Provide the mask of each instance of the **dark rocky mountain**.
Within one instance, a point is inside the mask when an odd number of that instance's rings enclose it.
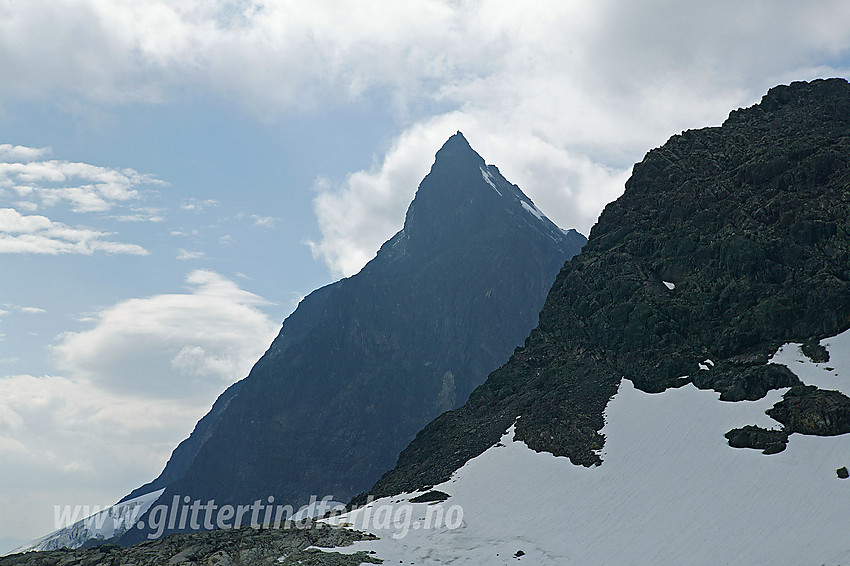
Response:
[[[804,385],[787,367],[766,363],[781,343],[804,342],[804,353],[818,362],[826,352],[816,341],[850,328],[850,86],[843,78],[775,87],[754,107],[733,111],[722,126],[681,133],[636,164],[623,196],[605,208],[582,253],[562,268],[540,314],[540,324],[505,365],[491,374],[462,407],[442,415],[425,427],[370,492],[378,496],[407,492],[447,480],[462,464],[495,444],[519,415],[515,435],[532,449],[569,457],[573,463],[589,466],[601,463],[603,411],[624,377],[646,392],[659,392],[688,383],[719,392],[723,401],[755,400],[773,389],[792,387],[767,414],[785,427],[773,432],[752,426],[728,432],[729,444],[776,452],[784,450],[789,434],[830,435],[850,433],[850,399],[841,393]]]
[[[528,197],[477,154],[459,132],[443,145],[407,212],[403,229],[386,242],[360,273],[312,292],[284,322],[281,332],[247,377],[224,392],[187,440],[178,445],[160,477],[129,494],[126,499],[165,487],[159,503],[169,503],[175,495],[224,504],[245,504],[272,496],[278,504],[307,504],[311,496],[332,495],[343,502],[371,485],[394,464],[399,453],[425,424],[439,414],[459,406],[493,369],[504,363],[538,321],[538,312],[561,265],[580,251],[587,239],[573,230],[563,231],[541,214]],[[122,545],[144,540],[144,532],[133,529],[121,539]]]

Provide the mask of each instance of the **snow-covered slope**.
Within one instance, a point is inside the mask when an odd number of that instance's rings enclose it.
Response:
[[[13,554],[23,552],[53,550],[61,548],[77,548],[90,540],[105,540],[122,534],[134,525],[137,519],[143,515],[162,493],[163,488],[114,505],[65,527],[53,532],[9,553]],[[79,509],[74,509],[69,511],[74,518]]]
[[[602,466],[588,468],[572,465],[567,459],[533,451],[514,439],[512,426],[502,441],[459,469],[449,481],[433,488],[451,494],[448,500],[433,505],[462,507],[464,519],[458,528],[421,529],[430,504],[409,502],[417,493],[379,500],[335,520],[381,536],[379,541],[361,542],[345,551],[372,550],[386,563],[425,564],[514,564],[518,562],[539,565],[586,564],[708,564],[850,564],[850,480],[841,480],[835,471],[850,464],[850,435],[827,437],[792,435],[787,450],[769,457],[755,450],[729,448],[723,433],[742,425],[779,426],[763,412],[779,400],[784,391],[773,391],[760,401],[720,402],[716,392],[699,390],[691,385],[657,394],[642,393],[625,379],[606,409],[605,442]],[[806,383],[848,392],[850,388],[850,331],[821,342],[830,352],[830,362],[816,365],[802,355],[797,345],[785,345],[771,361],[786,364]],[[375,518],[391,516],[402,520],[397,526]],[[409,511],[411,518],[406,534],[403,519]],[[378,516],[378,510],[387,504],[392,509]]]

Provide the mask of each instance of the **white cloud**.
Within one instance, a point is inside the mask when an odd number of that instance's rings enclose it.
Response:
[[[48,312],[44,309],[36,307],[19,307],[18,310],[23,313],[32,314],[38,314],[44,313]]]
[[[418,183],[427,172],[436,149],[455,131],[450,128],[462,117],[452,116],[435,125],[431,123],[411,128],[395,142],[382,163],[369,171],[360,171],[349,175],[342,187],[333,187],[327,179],[319,178],[314,187],[318,194],[314,201],[314,207],[323,237],[320,242],[308,242],[315,257],[322,257],[335,274],[352,275],[376,254],[379,245],[402,226],[405,210],[413,196]]]
[[[90,329],[61,336],[54,351],[58,364],[68,372],[61,376],[0,375],[0,490],[0,532],[22,538],[52,531],[54,504],[111,504],[136,486],[150,480],[162,469],[172,449],[184,438],[226,385],[241,378],[261,355],[277,332],[277,325],[258,309],[268,302],[213,272],[198,270],[187,276],[188,292],[127,300],[87,318]],[[3,306],[3,312],[39,313],[38,307]]]
[[[0,486],[0,506],[5,511],[0,517],[0,531],[20,536],[49,532],[53,526],[53,504],[110,504],[125,494],[130,487],[147,481],[160,471],[171,449],[189,433],[193,424],[209,406],[164,399],[152,399],[124,394],[118,395],[89,382],[58,376],[0,375],[0,474],[5,480]]]
[[[112,234],[85,228],[71,227],[59,222],[55,222],[44,216],[36,215],[23,215],[11,208],[0,208],[0,253],[33,254],[45,254],[49,255],[68,254],[90,255],[97,252],[116,254],[147,255],[149,252],[139,245],[115,242],[105,238]]]
[[[164,208],[148,207],[137,207],[131,209],[128,214],[125,214],[114,216],[115,220],[122,222],[143,222],[160,223],[165,221]]]
[[[189,211],[200,211],[208,208],[212,208],[220,206],[219,202],[213,199],[200,200],[196,199],[191,199],[180,206],[181,209]]]
[[[291,0],[223,1],[188,0],[178,3],[156,0],[133,2],[86,0],[58,3],[48,0],[31,0],[24,4],[7,7],[0,14],[0,72],[18,80],[2,84],[2,91],[21,96],[61,92],[90,100],[115,102],[161,100],[171,89],[187,82],[238,97],[257,110],[277,113],[283,106],[311,107],[325,99],[345,100],[357,97],[376,86],[412,89],[456,71],[471,76],[485,72],[491,65],[467,47],[472,42],[498,48],[503,30],[465,24],[462,18],[477,19],[478,7],[423,0],[398,3],[370,0],[338,10],[338,4],[326,0],[306,3]]]
[[[402,107],[418,98],[451,100],[473,84],[513,78],[513,90],[526,92],[520,111],[538,93],[570,103],[574,92],[598,92],[606,103],[631,90],[640,95],[656,88],[658,79],[690,81],[700,76],[699,84],[737,85],[811,68],[816,57],[820,65],[847,50],[849,9],[841,0],[815,0],[804,3],[787,0],[743,5],[727,0],[707,4],[604,0],[593,2],[547,0],[522,6],[505,0],[412,0],[405,3],[365,0],[339,10],[337,2],[322,0],[306,3],[289,0],[187,0],[178,3],[161,0],[80,0],[74,1],[34,0],[3,6],[0,16],[0,72],[17,80],[3,82],[0,92],[16,95],[70,94],[89,101],[158,101],[187,86],[218,91],[269,112],[361,97],[373,91],[385,91]],[[538,87],[569,78],[568,90],[541,92]]]
[[[115,169],[80,163],[53,160],[49,161],[9,162],[0,162],[0,186],[15,192],[20,197],[32,202],[37,200],[48,207],[63,202],[69,203],[75,212],[101,212],[109,210],[117,204],[124,203],[140,198],[138,187],[142,185],[154,185],[163,183],[152,176],[141,174],[131,169]]]
[[[94,429],[109,436],[109,431],[119,430],[125,435],[132,432],[159,432],[177,415],[181,416],[187,410],[184,406],[162,399],[155,400],[129,396],[117,396],[86,381],[57,376],[36,377],[25,375],[0,377],[0,431],[7,434],[14,431],[19,435],[23,451],[35,457],[42,457],[48,460],[60,461],[55,449],[45,451],[27,440],[24,434],[26,429],[35,434],[54,434],[59,437],[70,431],[81,432],[87,428]],[[58,448],[62,443],[58,438],[53,441]],[[40,442],[47,443],[50,439],[41,438]],[[139,418],[143,413],[151,418]],[[145,413],[137,412],[140,408]],[[73,466],[77,468],[90,466]]]
[[[241,221],[250,220],[253,226],[265,228],[273,228],[276,222],[280,220],[279,218],[270,216],[263,216],[256,214],[251,214],[244,212],[238,212],[233,218]]]
[[[212,271],[197,270],[188,275],[189,293],[166,294],[128,300],[97,313],[95,327],[85,331],[65,334],[54,348],[57,365],[76,379],[85,379],[106,389],[163,398],[204,397],[219,393],[226,386],[244,377],[266,349],[278,330],[278,325],[258,308],[268,303],[260,297],[240,288],[233,282]]]
[[[275,224],[279,219],[279,218],[268,216],[260,216],[252,213],[251,217],[253,221],[254,226],[259,227],[269,228],[273,228]]]
[[[203,258],[205,254],[201,251],[190,251],[180,248],[176,257],[177,260],[188,260],[199,259]]]
[[[0,144],[0,161],[9,162],[27,162],[34,161],[43,157],[51,152],[51,148],[33,148],[24,146],[8,144]]]
[[[574,227],[587,234],[605,204],[620,195],[633,163],[679,130],[720,124],[731,109],[756,102],[766,89],[780,82],[844,74],[846,67],[831,68],[823,64],[850,50],[850,28],[833,25],[837,15],[850,22],[850,8],[837,2],[805,3],[778,2],[744,9],[737,3],[686,4],[593,2],[538,2],[530,5],[498,1],[475,3],[480,15],[468,21],[502,36],[504,49],[478,42],[473,52],[492,61],[484,73],[468,76],[453,72],[428,92],[437,102],[454,110],[419,120],[397,138],[379,166],[350,175],[340,187],[319,179],[314,204],[323,238],[310,246],[336,273],[355,273],[402,224],[404,209],[439,145],[457,129],[462,130],[479,153],[525,191],[551,219],[563,227]],[[413,94],[398,94],[409,102]]]
[[[386,101],[403,129],[379,167],[354,173],[340,185],[319,180],[316,207],[323,233],[312,249],[336,271],[350,273],[372,256],[378,244],[400,226],[404,200],[409,198],[440,142],[457,129],[463,130],[489,162],[495,163],[559,224],[587,231],[604,203],[617,195],[631,165],[648,150],[684,128],[720,123],[731,108],[755,102],[766,89],[780,82],[846,73],[850,38],[850,7],[842,0],[686,3],[556,0],[520,4],[506,0],[413,0],[409,2],[366,0],[338,9],[337,2],[322,0],[306,3],[292,0],[74,1],[32,0],[0,7],[0,74],[17,78],[0,84],[0,93],[9,96],[61,95],[85,102],[161,101],[192,91],[216,91],[264,117],[366,99]],[[47,197],[71,200],[81,209],[105,206],[91,191],[65,191]],[[202,202],[188,202],[183,208],[199,210]]]

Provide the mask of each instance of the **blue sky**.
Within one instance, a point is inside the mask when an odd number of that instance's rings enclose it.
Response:
[[[680,130],[720,124],[731,109],[755,103],[771,85],[846,74],[850,44],[850,8],[842,1],[673,3],[657,1],[536,2],[419,0],[404,3],[370,0],[355,3],[246,0],[9,0],[0,8],[0,332],[0,538],[31,539],[53,529],[53,504],[108,504],[158,474],[171,451],[226,386],[245,375],[302,296],[321,285],[358,270],[402,224],[405,210],[441,143],[458,130],[559,225],[587,232],[604,205],[621,193],[632,164]]]

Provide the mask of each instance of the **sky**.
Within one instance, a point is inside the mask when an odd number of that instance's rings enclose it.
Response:
[[[773,85],[820,77],[847,76],[850,65],[850,5],[842,0],[674,2],[649,1],[360,0],[356,2],[259,0],[0,0],[0,331],[0,549],[53,531],[54,504],[109,504],[159,474],[169,455],[226,386],[245,376],[276,335],[281,322],[310,290],[357,271],[403,223],[404,212],[443,141],[459,129],[481,155],[522,188],[559,226],[587,233],[605,204],[620,195],[633,164],[681,130],[721,124],[732,109],[753,104]]]

